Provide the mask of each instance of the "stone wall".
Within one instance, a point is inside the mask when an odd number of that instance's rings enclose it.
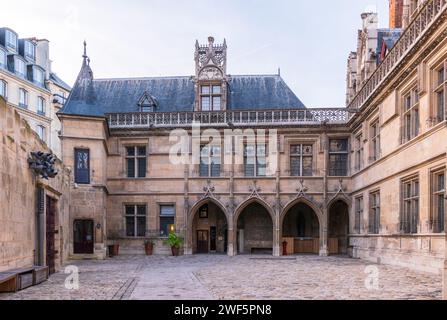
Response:
[[[37,218],[37,187],[44,188],[45,197],[50,197],[56,201],[56,221],[55,248],[58,252],[55,263],[58,270],[68,257],[68,208],[69,172],[58,159],[55,167],[59,172],[56,177],[47,181],[36,176],[31,170],[27,161],[31,151],[51,151],[13,107],[7,105],[4,99],[0,97],[0,245],[0,271],[37,264],[39,260],[39,247],[43,248],[40,253],[43,258],[42,264],[45,264],[46,251],[45,236],[42,241],[38,241]],[[45,224],[42,225],[41,234],[45,235]]]

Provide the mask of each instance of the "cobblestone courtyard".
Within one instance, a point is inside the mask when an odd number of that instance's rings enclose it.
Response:
[[[63,271],[51,276],[47,282],[14,294],[0,294],[0,300],[5,299],[174,299],[178,300],[189,299],[356,299],[440,299],[442,292],[441,276],[411,271],[404,268],[381,265],[375,265],[379,272],[379,288],[368,290],[365,285],[366,274],[364,269],[372,264],[365,261],[336,257],[301,256],[279,259],[265,256],[240,256],[236,257],[218,256],[149,257],[141,256],[122,256],[104,261],[78,261],[71,263],[79,268],[79,282],[80,286],[78,290],[67,290],[64,285],[67,275]]]

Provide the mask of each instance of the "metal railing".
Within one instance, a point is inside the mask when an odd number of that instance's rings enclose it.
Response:
[[[424,37],[426,33],[437,19],[447,8],[447,0],[427,0],[421,7],[419,11],[393,47],[382,62],[358,92],[348,105],[349,109],[360,109],[363,105],[375,91],[383,82],[386,77],[399,65],[402,60],[410,51],[418,41]]]
[[[309,124],[320,125],[323,123],[338,124],[346,124],[352,115],[346,108],[325,108],[327,109],[277,110],[247,111],[219,111],[203,112],[199,111],[181,112],[177,112],[131,113],[115,113],[107,114],[108,121],[110,129],[137,128],[168,127],[189,127],[194,123],[199,123],[203,126],[222,127],[267,126],[271,125],[278,126],[309,125]]]

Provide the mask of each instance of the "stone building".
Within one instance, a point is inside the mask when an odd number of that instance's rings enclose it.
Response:
[[[59,172],[55,178],[45,179],[34,173],[28,162],[32,152],[40,152],[50,153],[51,151],[48,147],[31,128],[27,121],[17,109],[6,103],[4,99],[0,97],[0,227],[0,272],[17,268],[28,267],[35,265],[48,266],[51,273],[59,269],[66,261],[68,257],[68,237],[70,230],[68,229],[69,207],[67,195],[69,195],[69,179],[70,173],[62,164],[60,160],[56,160],[55,168]]]
[[[172,230],[185,236],[184,254],[206,253],[249,254],[262,253],[283,254],[283,242],[288,253],[343,254],[376,262],[393,264],[436,273],[443,272],[446,252],[445,221],[445,176],[447,141],[445,101],[447,60],[447,2],[442,0],[427,0],[410,15],[400,36],[373,67],[368,68],[365,52],[377,51],[377,38],[367,51],[363,46],[356,54],[356,77],[362,77],[346,108],[334,109],[306,108],[279,75],[230,76],[226,71],[227,43],[218,44],[210,37],[207,44],[195,44],[195,74],[190,77],[174,77],[123,79],[95,79],[86,54],[78,78],[67,102],[59,113],[62,125],[62,160],[74,171],[70,191],[70,252],[73,257],[105,257],[107,244],[118,243],[122,253],[143,253],[145,238],[156,241],[155,253],[168,253],[162,241]],[[264,130],[277,135],[254,142],[243,135],[240,141],[242,148],[227,150],[227,146],[236,146],[236,140],[219,139],[225,131]],[[188,159],[198,157],[199,162],[185,163],[172,161],[173,133],[180,129],[189,134],[181,140]],[[376,15],[365,15],[364,30],[376,23]],[[194,131],[197,123],[201,123],[201,131]]]
[[[45,39],[28,38],[20,39],[17,33],[11,29],[5,27],[0,29],[0,95],[26,119],[31,127],[52,150],[56,155],[60,157],[60,142],[59,138],[60,122],[56,114],[60,110],[71,88],[52,71],[49,53],[49,41]]]

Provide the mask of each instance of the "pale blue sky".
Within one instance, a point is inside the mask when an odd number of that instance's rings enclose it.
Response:
[[[0,12],[0,26],[7,26],[18,32],[20,37],[30,37],[47,38],[51,44],[50,51],[54,71],[68,83],[72,85],[81,67],[82,42],[86,38],[95,78],[188,75],[194,74],[194,44],[196,39],[205,44],[208,36],[213,35],[218,43],[227,38],[228,50],[228,74],[274,74],[281,67],[281,74],[291,88],[307,106],[318,107],[344,106],[346,62],[348,53],[356,47],[357,30],[361,25],[360,13],[377,9],[381,27],[388,27],[388,0],[278,0],[274,1],[260,0],[227,0],[223,1],[205,0],[145,0],[79,0],[75,1],[43,0],[15,0],[3,6]]]

